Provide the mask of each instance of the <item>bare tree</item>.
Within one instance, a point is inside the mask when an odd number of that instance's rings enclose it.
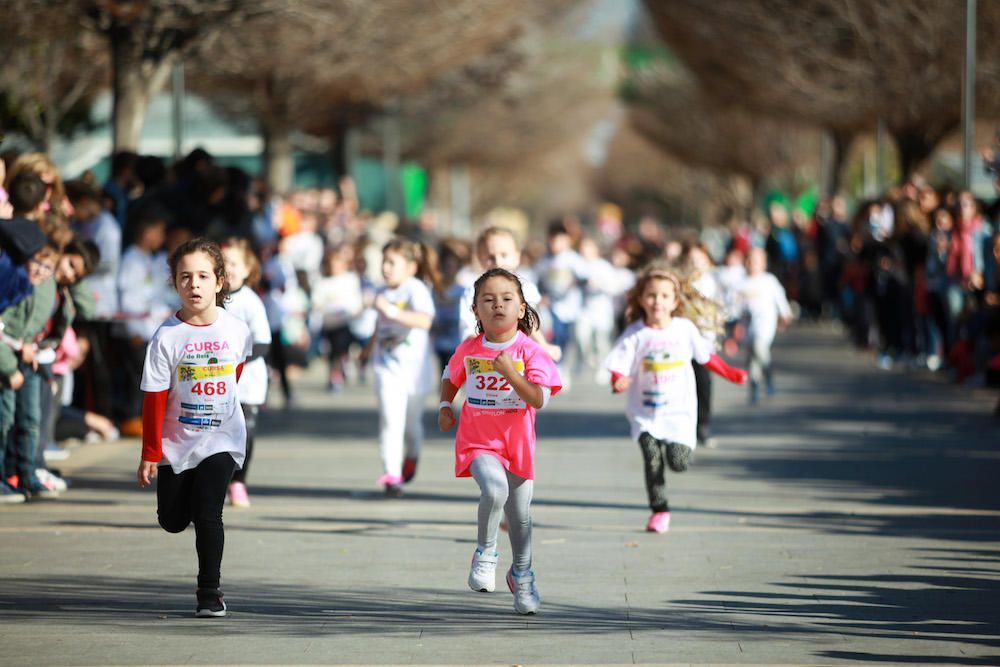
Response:
[[[387,102],[425,87],[443,74],[510,38],[526,1],[456,0],[446,3],[380,2],[357,2],[349,0],[315,0],[299,3],[281,16],[245,22],[237,29],[224,31],[196,63],[200,73],[194,85],[231,115],[256,118],[265,137],[269,175],[274,183],[288,183],[292,130],[300,129],[341,140],[348,124],[358,116]],[[267,34],[266,42],[256,37]]]
[[[107,82],[107,62],[106,51],[95,36],[82,28],[80,20],[61,9],[36,0],[18,0],[0,5],[0,22],[4,29],[4,39],[0,51],[0,89],[6,101],[7,111],[23,123],[30,138],[44,151],[49,151],[63,120],[72,112],[79,110],[85,112],[88,104]]]
[[[898,144],[903,175],[910,173],[959,122],[961,71],[964,37],[964,3],[960,0],[912,0],[895,4],[863,0],[645,0],[660,32],[715,98],[766,112],[800,119],[827,127],[840,139],[871,128],[882,118]],[[1000,105],[1000,80],[995,75],[1000,46],[996,39],[979,39],[979,61],[985,64],[977,79],[980,112],[995,113]],[[1000,27],[1000,2],[979,3],[980,35],[996,35]]]
[[[630,118],[634,128],[684,163],[710,169],[722,175],[735,174],[746,177],[757,187],[766,180],[792,176],[802,165],[815,161],[820,139],[818,131],[790,120],[749,111],[738,105],[719,101],[705,93],[698,82],[680,66],[662,62],[656,66],[646,68],[632,76]]]
[[[75,0],[68,4],[54,3],[67,12],[74,11],[88,20],[91,28],[105,36],[110,50],[112,66],[113,112],[113,141],[115,149],[137,149],[148,105],[155,94],[163,88],[175,62],[223,28],[235,26],[256,16],[272,14],[289,4],[286,0]]]
[[[615,88],[617,81],[616,34],[597,38],[582,36],[580,28],[593,4],[552,0],[533,2],[522,16],[516,38],[447,75],[421,93],[404,98],[400,103],[405,153],[430,166],[438,177],[454,165],[468,168],[472,189],[472,215],[480,215],[497,206],[520,205],[530,212],[535,219],[589,204],[594,200],[588,184],[597,160],[588,157],[584,145],[603,123],[613,124],[619,116]]]

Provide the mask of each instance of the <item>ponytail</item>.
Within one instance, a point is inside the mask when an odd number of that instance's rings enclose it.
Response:
[[[383,245],[383,254],[390,251],[399,253],[409,261],[415,262],[417,266],[416,276],[429,284],[434,291],[440,293],[442,289],[442,280],[438,268],[437,253],[433,248],[424,243],[402,238],[396,238]]]
[[[442,278],[439,269],[439,263],[438,254],[434,248],[428,244],[423,242],[414,242],[417,249],[417,276],[429,284],[433,292],[441,294],[443,290]]]

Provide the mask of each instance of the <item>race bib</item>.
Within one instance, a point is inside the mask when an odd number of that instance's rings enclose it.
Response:
[[[181,397],[178,422],[188,429],[205,431],[221,427],[224,417],[232,411],[235,383],[231,384],[231,378],[235,378],[234,366],[229,363],[204,365],[178,365],[177,370],[177,388]]]
[[[678,386],[676,370],[683,367],[687,362],[682,359],[673,359],[667,351],[652,351],[642,358],[641,365],[641,390],[643,406],[649,408],[659,408],[665,406],[674,399]]]
[[[467,403],[477,408],[505,410],[526,408],[526,404],[514,390],[507,380],[498,372],[494,368],[493,359],[478,357],[465,357],[467,382],[466,380]],[[523,376],[524,370],[524,361],[517,358],[514,362],[516,371]]]

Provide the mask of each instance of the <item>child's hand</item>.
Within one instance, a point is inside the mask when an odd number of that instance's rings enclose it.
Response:
[[[512,376],[517,374],[516,365],[515,367],[514,361],[505,351],[501,351],[495,358],[493,363],[494,369],[502,375],[509,381]]]
[[[399,312],[399,308],[392,304],[384,295],[380,295],[375,298],[373,307],[381,314],[390,319],[395,319]]]
[[[438,425],[440,431],[445,432],[451,429],[455,425],[456,421],[452,408],[448,407],[441,407],[438,416]]]
[[[562,355],[562,348],[556,345],[550,343],[546,343],[543,347],[553,362],[558,363],[561,361]]]
[[[631,377],[623,375],[615,380],[612,385],[614,393],[620,393],[626,391],[630,387],[631,383]]]
[[[140,462],[137,472],[137,478],[140,489],[150,485],[152,479],[156,477],[158,464],[154,462],[144,460]]]
[[[19,390],[23,386],[24,380],[24,376],[19,370],[15,370],[8,380],[10,388],[15,391]]]
[[[34,345],[27,343],[21,347],[21,360],[26,364],[31,364],[37,371],[37,363],[35,362],[36,352]]]

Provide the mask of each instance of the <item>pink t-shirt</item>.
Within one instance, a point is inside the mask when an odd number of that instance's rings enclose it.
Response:
[[[525,378],[537,385],[549,388],[553,396],[562,388],[559,373],[550,356],[536,343],[520,331],[506,344],[489,344],[483,334],[467,339],[459,345],[448,364],[450,382],[465,389],[466,401],[462,409],[456,439],[456,460],[455,471],[457,478],[470,476],[469,467],[475,456],[486,453],[496,456],[508,471],[525,479],[534,479],[535,421],[536,409],[525,403],[502,376],[493,369],[493,360],[502,349],[513,359],[518,370]]]

